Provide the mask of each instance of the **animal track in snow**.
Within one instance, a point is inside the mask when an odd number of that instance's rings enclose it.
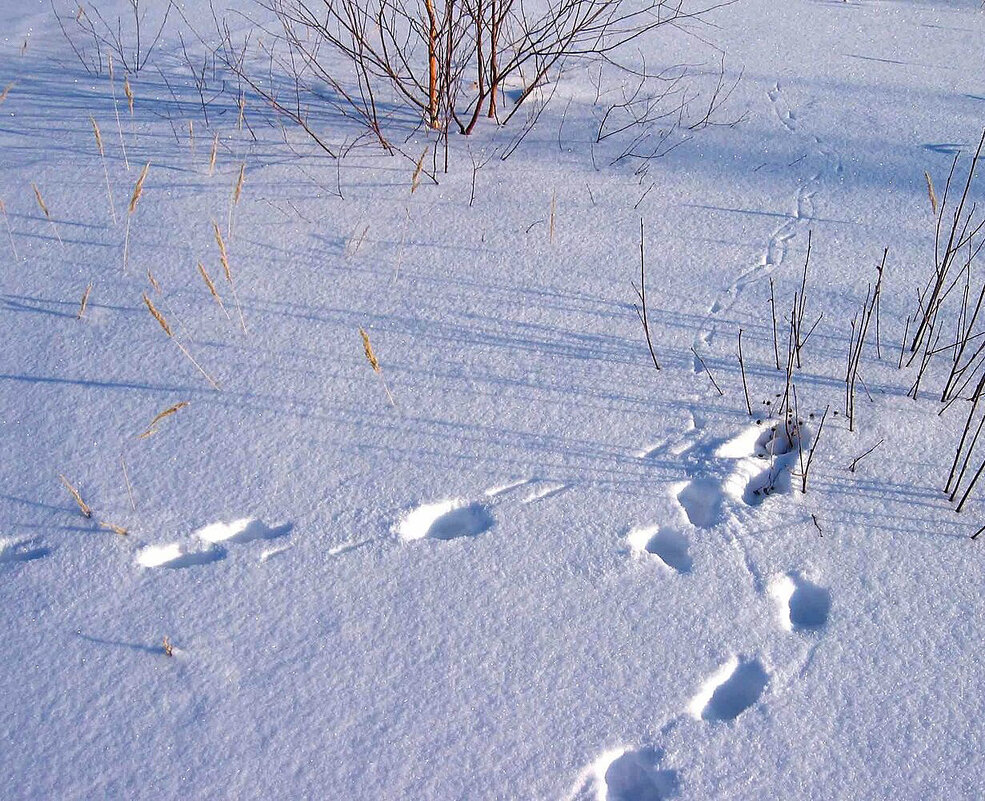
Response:
[[[50,549],[39,544],[37,539],[28,539],[18,540],[7,538],[0,538],[0,565],[28,562],[43,558],[50,554]]]
[[[789,631],[816,631],[826,626],[831,606],[830,591],[812,582],[797,572],[791,572],[776,579],[771,583],[770,593],[780,606],[782,626]]]
[[[603,753],[582,773],[572,798],[596,801],[659,801],[676,797],[680,784],[678,771],[661,767],[664,756],[663,750],[648,747],[635,750],[626,748],[613,750]]]
[[[287,535],[294,527],[290,524],[274,527],[269,527],[261,521],[254,518],[243,518],[227,523],[219,522],[208,525],[196,531],[195,536],[205,542],[213,544],[222,543],[243,543],[258,540],[271,540]]]
[[[494,498],[525,486],[531,483],[531,479],[524,478],[510,481],[500,485],[497,485],[486,490],[484,494],[490,498]]]
[[[758,659],[741,660],[733,656],[729,661],[707,679],[688,707],[690,714],[697,719],[708,721],[728,721],[733,720],[758,701],[769,680],[768,674]]]
[[[775,424],[765,430],[753,425],[719,447],[715,453],[716,457],[735,460],[736,464],[722,486],[730,497],[751,506],[757,506],[773,493],[790,490],[790,470],[797,457],[799,428],[788,434],[786,427],[781,424]]]
[[[396,532],[403,541],[426,539],[450,540],[465,537],[474,537],[487,531],[496,523],[488,505],[477,501],[472,502],[462,499],[453,499],[422,505],[412,510],[401,519],[396,528]]]
[[[543,500],[552,497],[561,493],[568,489],[568,485],[558,482],[543,480],[534,480],[530,482],[533,486],[531,490],[523,499],[523,503],[527,504]]]
[[[178,569],[207,564],[218,561],[226,556],[226,550],[218,547],[197,551],[186,551],[178,541],[169,544],[146,546],[140,550],[137,557],[137,561],[141,566],[150,568],[163,567],[174,569]]]
[[[187,547],[179,541],[158,545],[146,546],[139,551],[137,561],[142,567],[178,569],[209,564],[225,558],[229,553],[224,545],[250,542],[260,540],[272,540],[288,535],[293,528],[292,523],[271,527],[256,518],[240,518],[229,523],[217,522],[196,530],[191,536],[210,547],[203,548],[198,546]]]
[[[678,573],[685,574],[689,573],[693,566],[693,561],[688,552],[689,543],[684,535],[671,529],[662,529],[657,526],[651,526],[632,529],[626,538],[634,555],[641,557],[645,554],[651,554],[658,558],[660,562],[668,568]]]
[[[711,528],[719,522],[722,516],[722,489],[718,482],[709,478],[697,478],[682,485],[678,485],[676,492],[676,498],[690,523],[699,528]]]

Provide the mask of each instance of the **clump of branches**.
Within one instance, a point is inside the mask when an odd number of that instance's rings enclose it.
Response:
[[[606,157],[611,165],[627,162],[633,164],[636,176],[646,176],[653,161],[662,158],[691,139],[698,130],[713,126],[734,126],[744,118],[723,118],[720,113],[740,81],[743,73],[730,78],[727,74],[724,54],[714,74],[715,85],[706,91],[697,89],[693,67],[678,64],[655,72],[648,71],[645,59],[639,69],[618,70],[632,73],[632,82],[619,81],[615,88],[616,98],[609,99],[603,85],[603,69],[612,62],[600,60],[597,78],[592,77],[596,92],[594,107],[597,111],[598,125],[592,145],[592,163],[597,165],[597,151],[613,141]]]
[[[872,321],[876,319],[878,328],[879,302],[888,251],[886,247],[880,264],[877,269],[876,285],[869,284],[865,299],[859,312],[852,317],[845,380],[845,415],[849,418],[849,431],[854,431],[855,413],[855,396],[856,384],[861,381],[864,387],[864,382],[859,375],[859,371],[866,340]]]
[[[955,155],[939,203],[928,172],[926,176],[931,204],[936,213],[934,264],[925,284],[917,294],[917,307],[907,320],[912,332],[905,346],[909,353],[907,364],[918,363],[917,375],[911,394],[916,397],[922,379],[934,357],[939,354],[950,354],[950,366],[941,391],[941,401],[948,404],[973,385],[985,361],[985,328],[980,325],[980,313],[985,294],[985,283],[974,276],[976,260],[985,242],[985,213],[970,197],[985,139],[984,131],[962,183],[956,179],[961,153]]]
[[[450,131],[470,136],[483,117],[505,124],[529,104],[543,105],[545,91],[570,63],[592,61],[616,66],[615,51],[664,25],[677,28],[711,10],[711,4],[688,11],[683,0],[554,0],[536,5],[513,0],[256,0],[277,19],[272,41],[266,34],[263,47],[282,79],[265,83],[248,74],[239,47],[234,47],[222,22],[217,26],[230,56],[225,61],[260,96],[318,140],[310,119],[309,108],[330,103],[338,113],[357,121],[389,152],[400,137],[422,124],[446,140]],[[638,103],[646,93],[639,91],[619,107],[630,115],[630,123],[655,120],[654,110]],[[723,82],[715,96],[728,94]]]
[[[106,67],[109,56],[129,74],[136,75],[145,67],[162,34],[174,4],[174,0],[127,0],[130,14],[105,17],[97,3],[73,3],[71,13],[60,14],[53,0],[49,0],[55,18],[64,36],[85,70],[90,74],[101,75]],[[153,16],[148,18],[154,8]]]

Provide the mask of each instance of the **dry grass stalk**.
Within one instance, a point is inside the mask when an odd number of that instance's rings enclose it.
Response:
[[[127,528],[108,522],[101,521],[98,523],[99,527],[113,532],[121,536],[127,536],[129,532]]]
[[[237,206],[240,199],[245,177],[245,162],[241,164],[241,165],[234,193],[233,202]]]
[[[77,319],[81,320],[85,313],[87,307],[88,301],[93,285],[89,283],[83,294],[81,301],[79,310],[77,314]]]
[[[118,102],[115,90],[114,71],[112,55],[108,55],[108,70],[111,89],[120,142],[126,168],[128,172],[130,168],[120,119]]]
[[[213,220],[213,226],[215,239],[220,252],[220,259],[225,275],[226,279],[230,286],[241,322],[241,326],[245,334],[248,334],[247,328],[245,324],[245,320],[236,290],[231,271],[227,248],[220,229],[217,223]]]
[[[397,406],[383,376],[383,372],[372,346],[369,335],[364,329],[360,327],[359,331],[362,341],[366,358],[370,364],[375,373],[379,376],[390,403],[393,407]]]
[[[122,454],[120,459],[128,496],[132,510],[136,512],[136,507],[133,494],[132,487],[127,468],[124,456]]]
[[[32,186],[38,204],[47,219],[51,219],[49,210],[43,199],[39,189],[36,184],[32,182],[31,186]]]
[[[216,131],[213,141],[211,150],[208,175],[211,177],[214,173],[216,163],[217,151],[219,140],[219,133]]]
[[[138,439],[144,439],[156,433],[156,425],[162,420],[174,414],[181,409],[189,405],[189,401],[182,401],[156,415],[150,423],[145,431],[137,436]]]
[[[162,292],[161,286],[149,268],[148,268],[146,272],[148,280],[152,287],[157,293],[161,294]]]
[[[238,109],[237,130],[242,131],[245,113],[245,94],[241,93],[239,100]]]
[[[60,245],[65,246],[58,231],[57,225],[52,217],[48,208],[43,198],[39,188],[34,182],[31,183],[38,205],[51,225],[55,235]]]
[[[424,161],[428,151],[426,147],[417,163],[412,176],[412,181],[411,194],[414,194],[419,187],[420,183],[420,177],[423,170]]]
[[[20,260],[13,240],[12,231],[6,209],[5,203],[0,199],[0,212],[3,215],[8,235],[8,237],[15,261]]]
[[[145,292],[142,296],[145,303],[151,314],[161,327],[169,338],[173,338],[173,332],[165,317],[163,315],[154,305]]]
[[[148,162],[143,169],[135,185],[128,208],[125,235],[123,263],[123,270],[126,274],[128,265],[128,253],[131,221],[143,192],[143,186],[149,170],[150,162]]]
[[[114,225],[118,223],[112,191],[105,158],[104,146],[99,125],[92,115],[90,118],[104,172],[110,209]]]
[[[347,256],[352,256],[356,254],[364,242],[370,226],[367,223],[357,237],[354,231],[347,241],[345,249]]]
[[[189,120],[188,125],[189,141],[190,151],[194,156],[195,150],[195,146],[194,125],[193,120]]]
[[[928,171],[925,171],[925,178],[927,186],[929,199],[930,199],[933,214],[936,219],[937,214],[938,200],[934,188],[931,176]]]
[[[16,82],[11,82],[5,86],[0,95],[0,105],[6,100],[9,93],[11,89],[15,86]]]
[[[170,640],[166,635],[162,642],[162,649],[165,656],[169,657],[173,657],[174,649],[173,645]]]
[[[231,318],[217,290],[213,281],[200,261],[198,264],[198,269],[206,284],[211,294],[227,318],[231,320]]]
[[[227,282],[233,284],[227,249],[218,224],[213,220],[214,237],[218,247],[220,255],[220,261],[223,268]]]
[[[227,223],[227,231],[230,238],[232,237],[232,229],[233,213],[234,207],[238,205],[241,195],[245,178],[245,162],[241,164],[231,203],[229,209]]]
[[[128,209],[128,214],[131,215],[135,212],[137,205],[142,195],[144,182],[149,171],[150,163],[148,162],[143,169],[135,185]]]
[[[155,306],[145,292],[142,296],[142,298],[150,313],[159,324],[169,338],[189,360],[206,379],[214,389],[219,390],[220,388],[218,384],[201,366],[184,346],[175,336],[167,320],[164,316]]]
[[[82,515],[88,519],[92,519],[92,510],[83,499],[78,489],[71,484],[64,475],[60,475],[60,480],[70,493],[77,504]]]
[[[124,87],[125,94],[128,102],[129,112],[132,118],[134,112],[134,96],[129,81],[128,76],[125,76]]]

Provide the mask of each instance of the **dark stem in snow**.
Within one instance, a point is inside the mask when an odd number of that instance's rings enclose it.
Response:
[[[691,351],[698,360],[704,370],[708,375],[710,380],[714,387],[718,392],[720,396],[724,396],[724,392],[721,389],[710,370],[702,358],[692,345]]]
[[[645,292],[645,269],[644,246],[644,222],[641,217],[640,228],[640,287],[635,289],[640,302],[639,306],[634,305],[639,319],[643,327],[647,344],[652,361],[656,370],[660,371],[661,367],[655,355],[648,323],[648,316]]]
[[[747,386],[742,349],[742,329],[740,328],[738,332],[738,358],[740,366],[740,371],[742,379],[745,401],[747,409],[747,413],[752,417],[752,410]]]
[[[854,473],[859,462],[878,448],[884,441],[884,439],[880,439],[877,443],[854,459],[848,468],[850,472]]]

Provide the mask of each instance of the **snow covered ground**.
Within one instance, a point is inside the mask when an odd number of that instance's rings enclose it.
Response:
[[[917,402],[906,396],[917,367],[896,368],[904,322],[934,260],[934,224],[924,170],[941,190],[955,152],[973,153],[985,125],[984,14],[975,0],[740,1],[712,12],[697,38],[653,36],[638,43],[657,64],[696,61],[740,80],[722,112],[728,124],[704,129],[636,177],[632,165],[592,161],[599,112],[589,65],[567,72],[540,122],[506,162],[495,155],[511,135],[483,125],[469,143],[453,137],[451,171],[411,192],[414,163],[362,146],[338,163],[248,95],[242,131],[233,88],[212,101],[207,122],[180,49],[211,35],[208,4],[185,2],[133,84],[133,116],[116,73],[119,131],[109,77],[87,75],[60,32],[47,2],[2,2],[0,193],[12,237],[0,237],[0,798],[546,799],[985,798],[982,542],[968,539],[985,519],[980,491],[959,515],[941,492],[968,409],[963,401],[940,416],[938,365]],[[785,381],[775,365],[769,298],[773,281],[780,326],[799,288],[811,231],[806,318],[822,315],[795,379],[806,447],[830,404],[805,495],[800,490],[798,451],[771,445],[771,412]],[[879,357],[871,334],[863,355],[854,432],[842,414],[851,317],[861,308],[887,246]],[[645,220],[647,301],[659,372],[654,370],[634,307],[641,216]],[[146,292],[180,343],[222,388],[216,392],[147,312]],[[151,163],[131,224],[124,272],[127,202],[145,163]],[[224,277],[212,221],[223,231],[237,297]],[[359,329],[367,331],[394,404],[366,359]],[[736,348],[740,327],[753,416],[747,415]],[[332,142],[352,133],[327,116],[318,123]],[[94,517],[84,518],[59,476],[78,488]],[[197,268],[201,261],[226,305],[218,307]],[[96,149],[90,114],[101,128],[107,173]],[[154,416],[187,401],[143,436]],[[242,197],[229,213],[242,163]],[[218,7],[241,33],[247,21]],[[851,473],[848,464],[883,440]],[[416,159],[424,133],[406,146]]]

